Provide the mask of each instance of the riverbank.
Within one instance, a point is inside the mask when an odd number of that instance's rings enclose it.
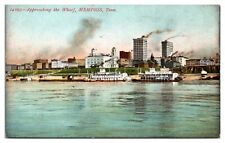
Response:
[[[15,77],[16,78],[10,77],[6,77],[6,81],[47,81],[66,81],[64,82],[71,81],[75,81],[73,82],[79,81],[88,82],[92,80],[88,80],[88,76],[86,75],[51,75],[45,74],[47,75],[36,75],[23,77],[19,76]],[[180,75],[183,81],[187,81],[202,80],[219,80],[220,78],[220,74],[218,73],[208,73],[206,76],[202,77],[201,74],[184,74]],[[131,80],[134,80],[139,78],[139,75],[131,75]]]
[[[207,80],[216,79],[220,79],[220,74],[218,73],[209,73],[203,78],[202,79],[201,74],[185,74],[181,75],[182,79],[182,80],[186,81],[199,80]]]
[[[68,74],[77,76],[78,75],[86,75],[89,73],[94,73],[99,72],[99,68],[85,68],[81,67],[79,68],[60,69],[51,69],[33,70],[13,70],[8,73],[9,74],[15,78],[15,77],[19,76],[23,77],[24,76],[38,75],[42,74],[59,75],[68,75]],[[219,73],[220,71],[220,65],[215,65],[211,66],[192,66],[182,67],[170,68],[171,71],[180,74],[196,74],[201,73],[202,69],[203,69],[209,73]],[[118,68],[105,68],[106,72],[114,72],[114,71],[122,73],[126,73],[129,75],[136,75],[140,72],[144,72],[149,70],[149,68],[145,67],[146,68],[142,67],[122,67]],[[156,71],[160,71],[160,67],[155,67]]]

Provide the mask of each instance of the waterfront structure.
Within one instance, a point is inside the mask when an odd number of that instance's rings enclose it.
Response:
[[[24,66],[25,70],[32,70],[33,68],[33,67],[32,63],[25,63]]]
[[[143,36],[140,38],[133,39],[133,65],[137,67],[141,64],[142,64],[147,61],[148,44],[147,39],[145,36]]]
[[[77,62],[78,67],[85,67],[85,59],[76,59],[76,64]]]
[[[132,56],[131,53],[131,52],[120,51],[120,56],[119,54],[120,59],[126,59],[131,60],[132,57],[130,56]]]
[[[76,58],[74,57],[72,58],[68,58],[68,63],[75,63],[76,62]]]
[[[95,50],[96,49],[92,49],[90,55],[85,58],[85,68],[97,67],[108,68],[118,68],[119,66],[117,62],[118,61],[118,57],[117,57],[115,52],[116,52],[115,46],[114,48],[113,46],[111,53],[111,55],[107,54],[100,53],[98,54],[94,52]]]
[[[14,64],[6,64],[5,66],[5,70],[6,74],[10,74],[12,70],[18,70],[18,65]]]
[[[62,66],[64,66],[62,62],[63,61],[61,61],[57,59],[52,59],[51,62],[51,69],[60,69],[65,68]]]
[[[215,63],[213,59],[211,58],[207,59],[205,56],[204,58],[200,60],[200,66],[214,65],[215,65]]]
[[[18,65],[18,70],[25,70],[25,67],[23,63],[22,65]]]
[[[68,65],[68,68],[71,68],[78,67],[78,64],[76,62],[76,58],[74,57],[72,58],[68,58],[68,63],[67,61]]]
[[[186,60],[186,66],[206,66],[215,65],[215,63],[213,59],[211,58],[207,59],[205,56],[203,59],[192,59]]]
[[[32,70],[33,68],[32,64],[30,63],[26,63],[24,64],[18,65],[18,68],[16,69],[21,70]]]
[[[78,64],[75,63],[70,61],[70,62],[65,61],[61,61],[57,59],[52,59],[51,62],[51,69],[62,69],[67,68],[78,67]]]
[[[35,61],[34,59],[33,68],[33,69],[37,70],[48,69],[49,68],[48,59],[36,59]]]
[[[100,72],[95,73],[91,73],[89,76],[89,80],[92,81],[125,81],[130,80],[130,79],[127,73],[114,72],[106,72],[106,70],[102,68],[100,68]]]
[[[186,60],[188,60],[188,58],[183,56],[177,56],[176,59],[176,61],[180,63],[182,65],[180,66],[185,66],[186,64]]]
[[[68,64],[68,68],[73,68],[78,67],[78,64],[76,63],[71,63],[65,62]]]
[[[119,60],[119,66],[122,67],[132,67],[132,60],[121,58]]]
[[[68,67],[85,67],[85,59],[77,59],[74,57],[72,58],[68,58]]]
[[[202,59],[188,59],[190,60],[186,60],[186,66],[199,66],[200,64],[200,60]]]
[[[165,65],[163,65],[167,68],[171,68],[180,67],[181,65],[181,63],[175,60],[167,60],[166,62],[165,60]]]
[[[131,67],[132,65],[131,52],[120,51],[120,56],[118,57],[120,57],[119,61],[120,67]]]
[[[161,42],[162,46],[162,57],[165,58],[171,56],[173,52],[173,43],[168,41],[169,40],[166,40]]]
[[[85,58],[85,68],[97,67],[110,68],[111,68],[111,64],[110,59],[111,61],[111,56],[107,55],[100,53],[102,54],[98,54],[91,56],[91,55]]]
[[[69,66],[68,62],[66,61],[61,61],[62,67],[63,68],[68,68]]]
[[[139,79],[133,79],[133,81],[140,81],[155,82],[163,82],[174,81],[178,81],[182,79],[180,78],[178,73],[174,73],[167,68],[161,68],[160,71],[156,71],[155,68],[149,68],[149,71],[145,71],[144,73],[139,73],[138,76],[139,74]]]

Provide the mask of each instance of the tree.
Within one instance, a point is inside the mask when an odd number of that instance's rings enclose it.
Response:
[[[151,53],[151,58],[150,59],[151,61],[155,61],[153,53]]]
[[[158,64],[154,57],[153,53],[151,53],[150,61],[149,59],[148,61],[149,67],[154,67],[154,68],[158,66]]]

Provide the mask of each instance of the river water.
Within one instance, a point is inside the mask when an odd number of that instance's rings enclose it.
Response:
[[[122,82],[110,83],[98,82],[94,83],[82,82],[6,82],[6,135],[9,137],[77,137],[82,138],[86,137],[90,138],[95,137],[218,137],[220,133],[220,88],[219,81],[195,81],[185,82],[183,81],[178,83],[169,82],[167,83],[144,83]]]

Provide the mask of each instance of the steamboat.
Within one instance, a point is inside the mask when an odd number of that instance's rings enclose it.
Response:
[[[106,72],[106,70],[104,69],[100,69],[100,72],[94,73],[89,74],[88,80],[86,81],[105,81],[103,82],[108,81],[106,82],[110,81],[108,82],[113,81],[127,81],[131,80],[127,73],[114,72]]]
[[[178,73],[174,73],[167,68],[161,68],[160,71],[156,71],[155,68],[151,68],[147,71],[146,71],[143,73],[140,72],[137,79],[132,79],[132,81],[151,82],[176,82],[182,80],[182,79],[179,75]]]

